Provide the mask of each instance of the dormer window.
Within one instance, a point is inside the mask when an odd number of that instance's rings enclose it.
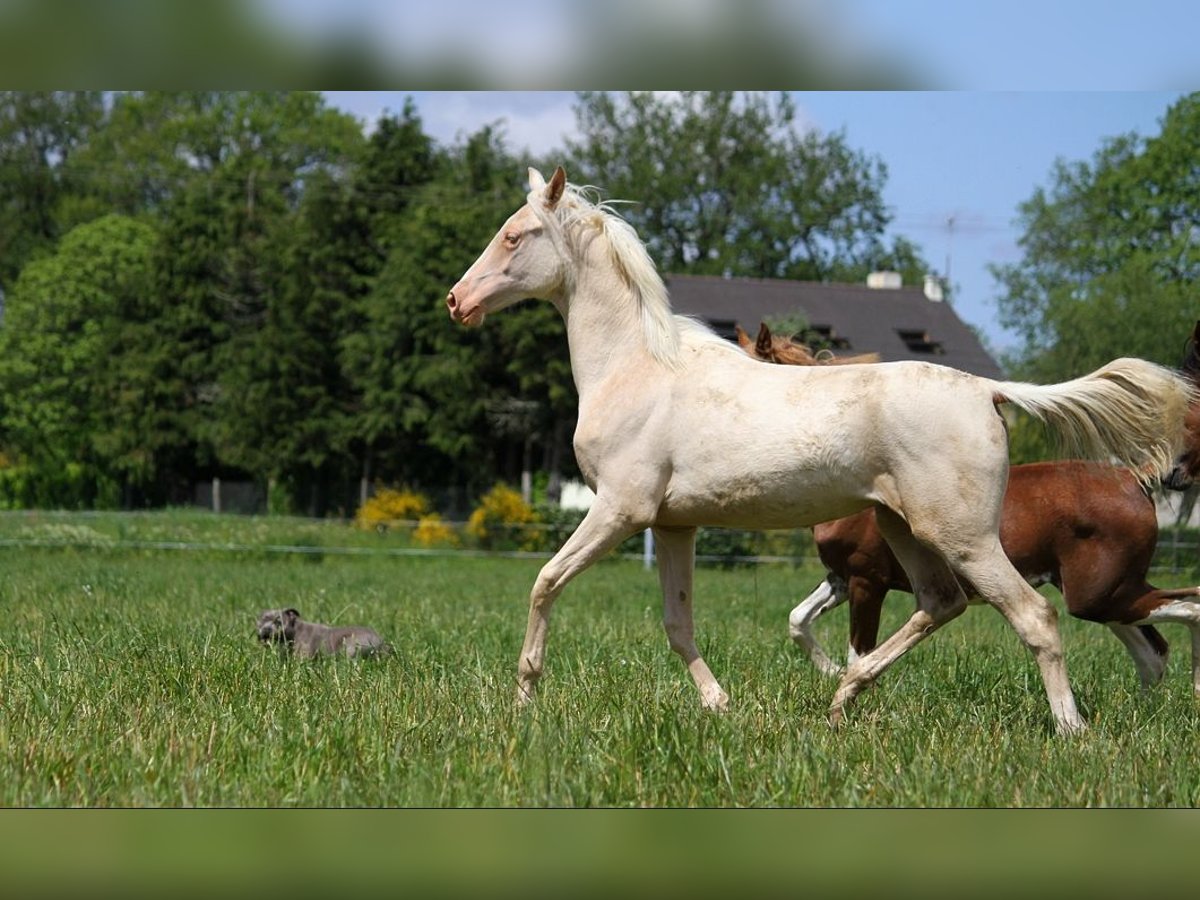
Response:
[[[946,352],[941,342],[933,339],[927,331],[918,329],[909,329],[897,328],[897,333],[906,346],[911,352],[935,355],[942,355]]]
[[[851,345],[848,339],[837,334],[831,325],[810,325],[805,332],[805,337],[808,343],[836,350],[844,350],[851,349]]]

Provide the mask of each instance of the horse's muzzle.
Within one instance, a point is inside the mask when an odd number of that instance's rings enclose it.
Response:
[[[1194,482],[1185,470],[1183,466],[1177,465],[1166,475],[1161,478],[1161,482],[1164,487],[1170,490],[1177,491],[1185,491],[1189,489]]]
[[[459,308],[458,301],[452,289],[447,295],[446,299],[446,303],[451,319],[456,322],[461,322],[462,317]]]

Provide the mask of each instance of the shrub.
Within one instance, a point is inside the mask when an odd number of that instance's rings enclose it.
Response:
[[[410,490],[400,490],[389,488],[383,488],[359,507],[355,517],[355,524],[359,527],[369,530],[385,531],[396,522],[417,520],[428,513],[429,500],[423,495]]]
[[[450,525],[442,521],[441,516],[436,513],[430,513],[421,517],[412,538],[423,547],[457,547],[460,543],[458,536]]]
[[[468,520],[467,531],[485,549],[513,549],[530,550],[537,549],[540,542],[539,530],[526,527],[537,523],[537,517],[531,506],[524,501],[518,492],[503,484],[497,484],[483,498]]]
[[[539,549],[552,552],[558,550],[570,535],[579,525],[586,514],[586,510],[574,509],[565,509],[555,504],[541,504],[536,509],[537,520],[542,526],[539,530]]]

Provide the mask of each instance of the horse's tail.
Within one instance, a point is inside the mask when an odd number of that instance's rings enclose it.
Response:
[[[1122,357],[1085,376],[1059,384],[1043,386],[1017,382],[996,382],[994,402],[1010,403],[1052,426],[1072,455],[1128,466],[1142,483],[1149,483],[1173,466],[1182,442],[1184,417],[1191,402],[1196,401],[1196,389],[1172,370],[1140,359]]]

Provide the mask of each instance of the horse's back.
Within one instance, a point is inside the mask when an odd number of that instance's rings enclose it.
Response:
[[[714,346],[702,346],[675,377],[669,395],[670,415],[663,417],[664,428],[649,438],[660,443],[671,474],[659,520],[667,524],[704,524],[774,528],[810,525],[852,513],[879,501],[905,516],[923,533],[940,526],[931,510],[961,509],[968,520],[974,510],[999,504],[985,489],[1008,463],[1004,426],[993,405],[990,382],[946,367],[917,362],[829,367],[772,366]],[[965,523],[953,522],[945,526],[960,532]]]

